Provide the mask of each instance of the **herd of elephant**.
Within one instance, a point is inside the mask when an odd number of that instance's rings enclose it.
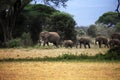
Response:
[[[111,35],[110,39],[106,38],[108,37],[102,36],[97,36],[95,39],[95,44],[98,44],[99,48],[103,47],[101,46],[104,45],[104,47],[110,48],[109,47],[111,48],[112,47],[120,46],[120,34],[119,33],[115,33]],[[48,45],[49,47],[49,43],[52,43],[57,47],[61,46],[60,45],[60,35],[56,32],[51,32],[45,31],[40,33],[39,43],[41,44],[43,41],[43,46]],[[62,43],[62,44],[64,47],[68,47],[72,48],[74,45],[77,49],[78,47],[78,45],[81,49],[83,44],[84,48],[91,48],[91,40],[88,38],[84,37],[80,37],[76,39],[78,41],[74,42],[71,40],[64,40]]]

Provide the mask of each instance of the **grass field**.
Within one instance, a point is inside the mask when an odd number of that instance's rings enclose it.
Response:
[[[39,49],[28,48],[24,49],[25,48],[17,49],[18,48],[14,49],[13,48],[11,49],[0,49],[0,59],[7,58],[29,58],[33,57],[31,58],[38,57],[42,57],[42,58],[47,56],[48,57],[54,57],[64,54],[69,54],[67,53],[73,54],[77,54],[75,55],[80,54],[95,55],[99,53],[103,53],[103,54],[109,49],[105,48],[100,48],[102,49],[98,48],[84,49],[85,48],[79,49],[81,48],[75,49],[77,48],[71,48],[73,49],[69,48],[68,49],[66,48],[51,49],[41,49],[37,48]]]
[[[0,63],[0,80],[120,80],[120,63],[109,63],[93,62],[61,62],[7,62],[3,63]]]
[[[0,62],[0,80],[120,80],[120,62],[93,62],[89,61],[85,62],[79,61],[63,61],[65,62],[59,61],[54,61],[52,62],[48,61],[30,62],[20,61],[14,62]],[[16,49],[18,48],[12,49],[0,49],[0,59],[9,58],[16,58],[14,59],[21,58],[27,58],[34,57],[32,58],[38,57],[42,57],[42,58],[47,56],[50,57],[54,57],[59,56],[59,55],[68,53],[73,54],[83,54],[94,55],[99,53],[103,53],[103,54],[109,49],[103,48],[99,49],[101,48],[83,49],[78,49],[74,48],[70,49],[63,48],[53,49],[42,49],[36,48],[38,49],[28,48],[24,48]]]

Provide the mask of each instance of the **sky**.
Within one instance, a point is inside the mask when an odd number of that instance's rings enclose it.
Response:
[[[96,19],[97,21],[99,17],[103,14],[110,11],[115,11],[117,4],[117,0],[70,0],[66,3],[67,5],[67,7],[65,8],[62,7],[58,8],[57,9],[63,12],[69,13],[69,14],[73,15],[73,17],[77,24],[77,26],[88,26],[95,23]]]

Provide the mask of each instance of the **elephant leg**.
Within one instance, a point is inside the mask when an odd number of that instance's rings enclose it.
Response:
[[[46,42],[47,46],[49,46],[49,44],[50,43]]]
[[[76,44],[76,48],[78,48],[78,44]]]
[[[101,48],[101,42],[97,43],[99,44],[99,48]]]
[[[107,44],[104,44],[105,49],[107,46]]]
[[[108,44],[106,44],[106,47],[109,48]]]
[[[80,42],[80,47],[81,49],[82,45]]]
[[[84,44],[84,48],[86,48],[86,44]]]
[[[72,48],[72,45],[70,45],[70,48]]]
[[[57,47],[58,49],[58,44],[57,43],[52,43]]]
[[[91,48],[90,45],[91,44],[88,44],[88,48]]]
[[[44,41],[43,45],[44,47],[46,43]]]

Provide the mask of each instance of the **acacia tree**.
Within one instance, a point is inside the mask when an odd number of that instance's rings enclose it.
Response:
[[[38,1],[36,0],[0,0],[0,26],[1,24],[0,28],[3,33],[3,38],[4,42],[6,42],[12,39],[12,35],[14,30],[16,26],[15,27],[16,20],[19,18],[17,18],[23,10],[26,5],[27,5],[32,1]],[[43,1],[45,4],[49,5],[51,4],[55,4],[55,6],[60,6],[58,5],[66,6],[65,3],[69,0],[40,0]]]
[[[58,11],[53,8],[45,5],[39,4],[31,4],[27,6],[26,6],[24,10],[24,12],[23,12],[27,19],[26,21],[28,22],[23,26],[29,25],[27,26],[29,26],[28,29],[29,33],[30,32],[33,43],[36,43],[39,37],[38,37],[40,32],[44,29],[45,29],[45,27],[49,25],[50,21],[50,14],[51,16],[54,12]]]
[[[108,12],[106,13],[105,13],[101,16],[99,18],[96,22],[96,24],[101,23],[108,25],[107,26],[107,27],[111,27],[115,25],[119,22],[120,22],[120,20],[118,14],[115,12]]]
[[[47,29],[50,31],[57,31],[60,35],[62,40],[67,39],[75,40],[75,31],[76,33],[75,29],[75,25],[76,23],[71,15],[67,13],[62,13],[64,12],[60,13],[62,12],[56,12],[52,14],[51,17],[51,24],[49,28]]]
[[[96,25],[90,25],[87,31],[88,35],[92,37],[96,37],[97,30]]]

